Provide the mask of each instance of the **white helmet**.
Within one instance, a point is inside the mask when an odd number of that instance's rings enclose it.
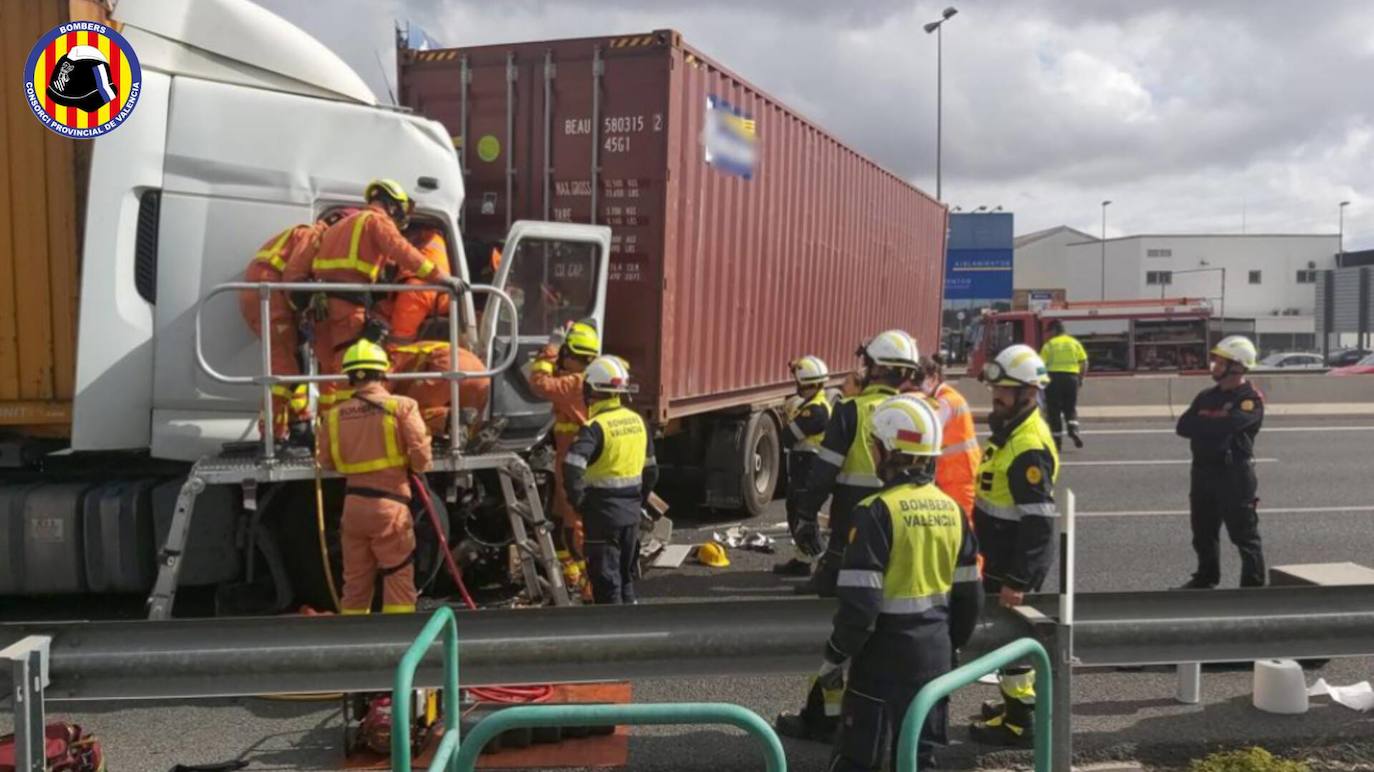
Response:
[[[593,360],[587,367],[585,371],[585,382],[593,391],[611,394],[621,394],[630,392],[630,377],[628,363],[620,357],[609,355],[602,355]]]
[[[1022,344],[1015,344],[1004,349],[989,363],[984,367],[983,378],[987,383],[997,386],[1028,386],[1041,389],[1049,380],[1045,364],[1037,352],[1029,346]]]
[[[829,372],[826,363],[817,356],[807,355],[794,360],[789,363],[789,367],[798,385],[815,385],[825,383],[829,377]]]
[[[1246,337],[1239,335],[1232,335],[1224,338],[1211,350],[1211,354],[1239,364],[1248,371],[1256,367],[1257,353],[1255,345]]]
[[[916,342],[907,332],[897,329],[881,332],[869,341],[861,348],[859,353],[877,364],[897,368],[918,369],[920,357]]]
[[[888,451],[914,456],[937,456],[941,455],[942,429],[938,416],[928,400],[918,395],[909,393],[892,397],[880,404],[871,417],[870,432],[875,441]]]

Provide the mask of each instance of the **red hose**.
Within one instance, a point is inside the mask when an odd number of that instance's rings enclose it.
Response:
[[[508,704],[540,703],[548,701],[553,695],[553,685],[474,687],[467,690],[474,699],[482,702]],[[468,609],[476,611],[477,607],[468,591],[459,568],[455,562],[445,534],[425,485],[419,477],[412,472],[410,481],[426,510],[439,540],[444,561]]]
[[[411,482],[425,507],[440,543],[441,552],[449,572],[458,587],[462,599],[469,610],[476,610],[477,607],[464,582],[461,571],[454,560],[447,539],[432,502],[428,494],[427,488],[419,477],[412,472]]]

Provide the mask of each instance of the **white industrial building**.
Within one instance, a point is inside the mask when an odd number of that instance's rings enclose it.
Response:
[[[1232,319],[1252,319],[1263,351],[1315,349],[1315,304],[1317,271],[1334,268],[1339,247],[1339,235],[1253,234],[1135,235],[1103,240],[1065,225],[1017,237],[1013,263],[1013,285],[1016,290],[1064,290],[1067,301],[1125,300],[1158,297],[1188,297],[1209,299],[1216,315]]]

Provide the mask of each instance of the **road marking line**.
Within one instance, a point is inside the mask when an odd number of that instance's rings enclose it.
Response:
[[[1312,433],[1337,432],[1374,431],[1374,425],[1369,426],[1332,426],[1310,427],[1266,427],[1261,429],[1261,433],[1290,432],[1307,432]],[[1085,436],[1098,435],[1131,435],[1162,434],[1173,435],[1177,433],[1174,429],[1103,429],[1099,430],[1085,430],[1079,433]]]
[[[1138,466],[1159,465],[1190,465],[1193,461],[1187,460],[1159,459],[1161,460],[1105,460],[1083,461],[1065,461],[1060,464],[1064,466],[1129,466],[1134,465]],[[1273,458],[1255,458],[1254,463],[1276,463],[1279,459]]]
[[[1374,506],[1368,505],[1354,505],[1348,506],[1313,507],[1290,507],[1268,508],[1261,506],[1259,510],[1259,515],[1274,514],[1320,514],[1374,512]],[[1190,514],[1188,510],[1126,510],[1122,511],[1079,512],[1077,516],[1090,517],[1136,517],[1159,516],[1186,516]]]

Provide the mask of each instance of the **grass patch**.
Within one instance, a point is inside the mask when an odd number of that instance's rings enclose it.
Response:
[[[1203,759],[1192,761],[1189,768],[1190,772],[1310,772],[1309,766],[1304,762],[1279,759],[1268,751],[1257,747],[1252,747],[1247,749],[1212,754]]]

